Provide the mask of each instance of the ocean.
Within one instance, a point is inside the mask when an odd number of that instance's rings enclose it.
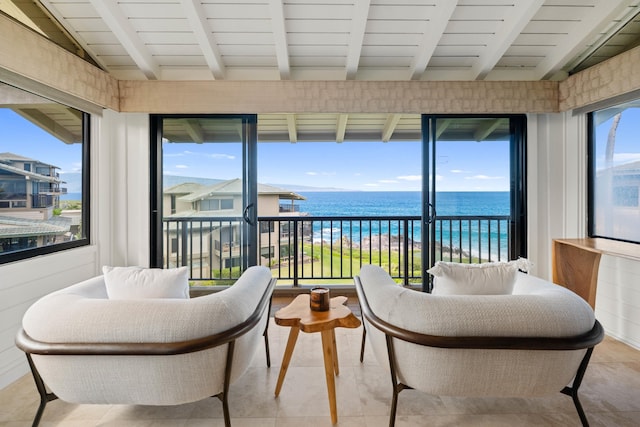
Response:
[[[422,196],[420,192],[299,192],[306,200],[297,202],[301,211],[313,216],[421,216]],[[508,258],[508,229],[506,221],[502,221],[498,231],[498,221],[491,221],[491,231],[487,220],[480,223],[463,221],[458,228],[456,221],[436,222],[436,240],[444,249],[451,248],[461,249],[467,254],[486,257],[489,252],[493,257]],[[437,192],[436,197],[436,213],[438,217],[447,216],[502,216],[510,214],[510,201],[509,192]],[[314,223],[313,240],[317,242],[330,239],[334,241],[344,236],[355,242],[359,242],[361,231],[363,236],[370,234],[387,234],[398,235],[399,222],[375,222],[344,222],[341,230],[339,224],[328,222]],[[419,243],[422,239],[421,221],[415,221],[409,238]]]
[[[307,200],[298,202],[302,212],[307,212],[313,216],[359,216],[376,215],[380,216],[415,215],[421,215],[421,192],[415,191],[393,192],[300,192]],[[466,215],[509,215],[510,211],[509,192],[436,192],[437,215],[443,216]]]

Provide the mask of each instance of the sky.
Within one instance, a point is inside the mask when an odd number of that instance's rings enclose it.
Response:
[[[258,181],[262,183],[286,185],[291,184],[324,188],[334,188],[357,191],[421,191],[422,161],[421,143],[417,141],[384,143],[379,141],[368,142],[336,142],[258,143]],[[474,142],[439,143],[437,147],[437,186],[439,191],[509,191],[509,147],[506,141]],[[241,152],[238,144],[177,144],[165,143],[163,147],[165,161],[164,170],[166,174],[227,179],[238,178],[241,172]]]
[[[422,155],[420,142],[372,142],[258,143],[258,182],[267,184],[294,185],[362,191],[417,191],[421,189],[422,170],[421,163]],[[437,191],[509,191],[509,150],[507,141],[463,142],[456,141],[437,143],[436,181]],[[0,152],[10,152],[59,166],[61,174],[81,171],[81,153],[79,144],[65,144],[8,109],[0,109]],[[242,155],[240,144],[207,143],[203,144],[164,144],[164,173],[181,176],[226,179],[241,177]],[[617,129],[615,163],[640,160],[640,133],[637,129],[640,118],[640,108],[626,109]],[[612,122],[610,118],[596,128],[597,141],[605,141]],[[597,152],[597,162],[602,165],[604,158],[603,149]]]
[[[82,171],[82,153],[80,144],[66,144],[9,109],[0,108],[0,152],[9,152],[59,167],[59,173],[76,173]]]
[[[624,111],[620,119],[616,130],[615,149],[613,161],[613,166],[631,162],[640,161],[640,133],[639,129],[640,121],[640,108],[629,108]],[[605,165],[605,151],[607,139],[613,122],[613,116],[607,120],[597,125],[596,130],[596,139],[597,143],[596,154],[596,168],[601,170]]]

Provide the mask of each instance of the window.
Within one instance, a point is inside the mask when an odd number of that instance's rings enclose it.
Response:
[[[233,209],[233,199],[221,199],[220,202],[220,209],[223,210],[228,210]]]
[[[200,211],[212,211],[233,209],[233,199],[206,199],[200,201]]]
[[[89,115],[70,107],[60,104],[0,82],[0,142],[0,264],[88,244],[88,203]]]
[[[602,237],[640,243],[640,143],[637,126],[640,121],[640,99],[593,112],[589,116],[590,135],[589,154],[589,181],[590,185],[589,210],[589,235],[593,237]]]

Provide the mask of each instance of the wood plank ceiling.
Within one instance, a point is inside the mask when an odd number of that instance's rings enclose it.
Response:
[[[118,79],[131,80],[420,80],[558,80],[639,44],[640,36],[640,0],[240,0],[41,0],[42,12],[51,16],[89,59]],[[304,115],[267,114],[259,117],[260,140],[331,140],[338,141],[376,137],[383,141],[419,137],[420,120],[418,116],[392,114],[384,115]],[[35,15],[31,0],[8,1],[27,14]]]

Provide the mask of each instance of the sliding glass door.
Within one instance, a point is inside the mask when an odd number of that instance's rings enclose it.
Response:
[[[152,175],[151,204],[152,266],[166,268],[189,266],[191,281],[200,286],[230,284],[248,267],[257,263],[256,204],[257,197],[256,164],[256,115],[152,115]]]
[[[500,115],[490,116],[468,116],[425,115],[422,122],[424,151],[423,156],[423,242],[429,242],[422,254],[424,289],[429,287],[427,270],[438,261],[466,262],[471,263],[508,260],[526,256],[525,117]]]

